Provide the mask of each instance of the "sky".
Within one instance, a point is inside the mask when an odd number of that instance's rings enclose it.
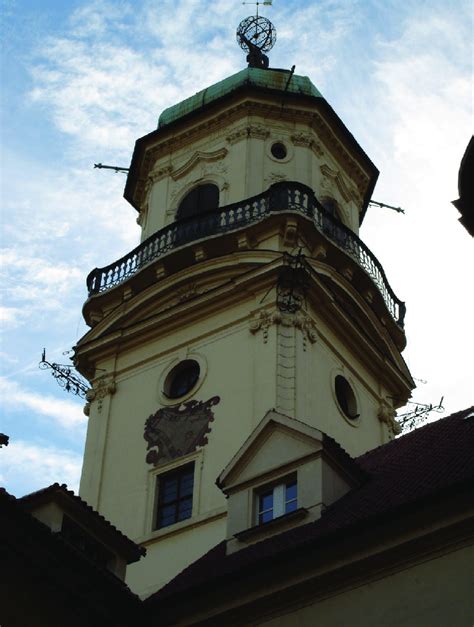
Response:
[[[0,450],[0,483],[17,497],[57,481],[78,489],[87,422],[80,399],[63,391],[49,374],[37,367],[44,346],[49,360],[69,364],[70,350],[87,329],[80,312],[87,295],[85,279],[91,269],[109,264],[140,242],[135,210],[122,198],[125,175],[92,168],[95,162],[129,167],[135,140],[155,129],[160,111],[245,67],[245,56],[236,43],[235,27],[255,9],[233,0],[0,0],[1,70],[1,170],[0,431],[10,436],[10,445]],[[370,207],[359,235],[382,263],[395,294],[407,303],[406,331],[408,343],[404,356],[417,383],[412,401],[437,404],[443,395],[444,416],[473,404],[472,343],[472,294],[473,240],[458,222],[459,213],[450,202],[458,197],[457,169],[472,132],[472,62],[473,16],[469,0],[419,0],[278,0],[260,10],[277,28],[277,42],[270,54],[270,67],[295,68],[297,74],[309,76],[381,172],[373,199],[406,209],[404,215],[385,209]]]

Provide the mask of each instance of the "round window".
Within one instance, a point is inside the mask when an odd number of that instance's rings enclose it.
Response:
[[[279,160],[285,159],[287,155],[287,150],[285,145],[281,142],[276,142],[272,144],[271,149],[271,153],[273,157]]]
[[[165,380],[163,392],[169,399],[176,399],[186,395],[196,384],[198,380],[200,372],[200,367],[197,361],[193,360],[184,360],[178,364],[170,371]]]
[[[357,405],[354,393],[348,381],[341,375],[337,375],[335,379],[335,392],[338,403],[341,410],[344,414],[346,416],[352,420],[356,420],[360,416],[357,412]]]

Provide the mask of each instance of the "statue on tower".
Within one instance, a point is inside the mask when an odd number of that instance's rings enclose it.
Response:
[[[241,21],[237,30],[237,41],[241,48],[248,53],[246,57],[249,67],[263,69],[268,69],[269,65],[269,60],[265,52],[270,50],[274,45],[276,41],[276,30],[273,24],[266,18],[258,16],[251,16]]]

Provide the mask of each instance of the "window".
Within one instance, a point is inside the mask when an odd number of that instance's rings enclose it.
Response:
[[[337,375],[335,378],[335,393],[340,408],[344,415],[352,420],[356,420],[361,415],[357,413],[357,404],[354,392],[348,381],[341,375]]]
[[[297,509],[297,482],[295,477],[285,483],[279,484],[261,493],[257,497],[257,514],[258,524],[263,524]]]
[[[160,529],[192,517],[194,477],[194,462],[159,476],[157,482],[157,495],[158,499],[155,529]]]
[[[193,360],[184,360],[171,369],[164,382],[164,394],[171,399],[177,399],[185,395],[193,389],[199,379],[200,367],[197,361]]]
[[[198,215],[201,213],[216,209],[219,205],[219,190],[217,186],[213,184],[202,184],[192,189],[183,199],[179,205],[176,216],[177,220]]]
[[[282,160],[287,156],[287,150],[285,146],[282,142],[276,142],[272,144],[271,149],[271,153],[275,159]]]

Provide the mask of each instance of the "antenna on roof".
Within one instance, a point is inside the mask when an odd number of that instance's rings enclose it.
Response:
[[[265,0],[262,2],[242,2],[243,5],[251,4],[252,5],[256,5],[257,9],[256,10],[256,17],[258,17],[258,9],[259,5],[270,6],[272,6],[272,0]]]

